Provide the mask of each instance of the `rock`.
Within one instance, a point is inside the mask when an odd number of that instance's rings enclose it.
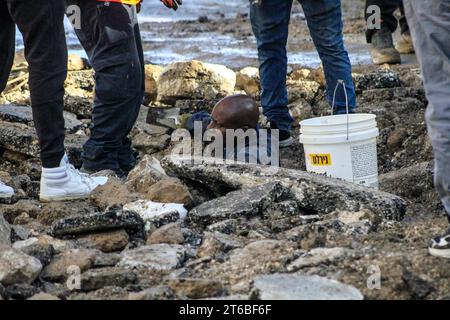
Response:
[[[83,247],[91,249],[97,249],[103,252],[107,253],[112,252],[121,251],[128,245],[129,239],[129,234],[123,229],[119,229],[121,230],[116,230],[107,232],[95,233],[81,236],[77,238],[77,244]]]
[[[6,288],[6,295],[9,299],[20,300],[24,300],[29,298],[33,296],[39,292],[39,289],[29,284],[13,284]]]
[[[122,259],[118,265],[120,267],[153,270],[172,270],[181,267],[181,264],[185,261],[186,249],[182,246],[178,245],[160,244],[155,244],[141,247],[136,249],[123,251],[122,254]]]
[[[11,227],[7,221],[5,219],[1,213],[0,215],[0,246],[7,246],[11,245]]]
[[[212,233],[207,231],[204,236],[203,242],[198,251],[197,255],[200,257],[215,257],[216,255],[225,253],[234,249],[241,248],[245,245],[243,242],[231,236],[217,232]]]
[[[325,246],[327,242],[327,238],[328,230],[327,226],[322,224],[313,224],[311,225],[301,225],[293,228],[289,230],[284,233],[279,235],[280,239],[291,241],[298,243],[299,247],[303,249],[308,250],[319,247]]]
[[[0,121],[0,147],[20,153],[29,156],[35,157],[39,157],[40,150],[37,136],[34,129],[24,124],[18,123],[13,123],[2,121]]]
[[[94,265],[95,268],[112,267],[116,266],[119,262],[120,262],[121,258],[120,254],[116,253],[108,254],[103,253],[98,255],[97,255],[95,260]]]
[[[169,280],[168,285],[179,297],[186,297],[190,299],[201,299],[203,298],[220,296],[224,294],[225,290],[221,282],[213,280],[205,279],[189,279],[186,278],[182,279],[177,279]]]
[[[98,208],[88,201],[84,200],[78,200],[80,201],[60,202],[51,202],[43,204],[42,210],[38,213],[37,219],[42,223],[46,225],[51,225],[60,219],[84,215],[89,215],[98,212]]]
[[[423,162],[412,166],[393,171],[380,175],[379,179],[380,183],[380,188],[384,191],[388,192],[407,198],[412,201],[420,203],[437,209],[441,209],[441,201],[434,187],[433,179],[434,167],[434,162]]]
[[[145,97],[147,104],[156,100],[158,93],[158,89],[157,84],[160,76],[163,70],[163,67],[155,65],[147,64],[145,66]]]
[[[69,250],[74,248],[74,243],[70,241],[65,241],[53,238],[47,235],[43,235],[38,237],[32,237],[22,241],[18,241],[13,244],[13,248],[25,252],[32,251],[36,248],[45,248],[52,247],[55,253],[58,254]]]
[[[315,275],[311,276],[284,274],[274,274],[270,275],[259,276],[254,278],[254,287],[257,292],[257,296],[262,300],[363,300],[362,294],[355,288],[351,286],[343,284],[335,280],[332,280]]]
[[[43,241],[39,241],[39,239],[35,238],[31,238],[25,241],[21,241],[14,243],[13,248],[21,251],[30,256],[37,258],[41,263],[44,266],[48,265],[52,259],[55,254],[55,250],[51,244]],[[31,239],[32,241],[28,241]]]
[[[184,99],[204,99],[209,100],[224,97],[233,93],[235,88],[236,80],[236,74],[231,70],[223,66],[204,63],[197,61],[191,61],[187,62],[178,62],[171,64],[165,68],[160,76],[158,83],[158,101],[168,104],[174,105],[177,100]]]
[[[141,106],[137,121],[131,132],[130,136],[132,141],[133,147],[140,151],[144,155],[149,155],[165,149],[169,144],[171,139],[170,134],[170,129],[166,127],[149,124],[147,122],[148,113],[150,108],[143,106]]]
[[[188,189],[179,179],[173,178],[165,178],[151,186],[147,191],[146,198],[155,202],[164,203],[174,203],[183,204],[187,208],[191,208],[193,205],[193,198]]]
[[[79,235],[85,233],[90,233],[102,231],[121,229],[125,229],[132,239],[137,238],[145,239],[144,226],[144,222],[137,212],[123,210],[119,207],[111,207],[110,209],[101,214],[93,214],[66,218],[55,222],[52,226],[51,234],[57,237],[59,237],[70,235]]]
[[[231,234],[235,234],[237,230],[238,224],[238,220],[236,219],[228,219],[230,220],[226,220],[215,223],[208,226],[206,230],[210,232],[218,232],[229,235]]]
[[[344,224],[347,230],[345,230],[351,234],[368,234],[369,232],[373,232],[377,230],[378,226],[382,220],[369,210],[365,209],[358,212],[354,212],[344,211],[337,212],[338,221]]]
[[[289,191],[279,183],[269,183],[232,192],[223,197],[218,198],[204,203],[196,207],[189,212],[189,221],[197,225],[204,227],[213,223],[225,220],[244,217],[249,218],[260,215],[267,209],[272,202],[276,202],[284,200],[289,196]]]
[[[167,157],[163,159],[162,164],[168,174],[176,176],[182,180],[187,179],[199,184],[218,195],[223,195],[233,190],[260,185],[276,181],[289,189],[300,208],[311,213],[331,213],[337,209],[351,211],[359,211],[363,209],[368,209],[380,217],[387,219],[401,220],[406,211],[407,202],[401,198],[394,195],[341,180],[296,170],[255,165],[241,164],[234,164],[230,166],[215,163],[211,161],[193,164],[191,159],[176,157]],[[195,218],[195,214],[189,214]]]
[[[162,126],[174,130],[178,128],[181,124],[180,108],[174,107],[148,107],[148,113],[147,117],[146,122],[151,125]]]
[[[289,96],[289,101],[295,101],[301,99],[305,100],[312,105],[314,101],[319,92],[320,88],[320,84],[314,81],[307,80],[303,79],[297,80],[287,80],[287,84]]]
[[[136,274],[130,270],[126,270],[114,268],[108,268],[94,269],[84,272],[81,276],[81,291],[92,291],[100,289],[108,286],[125,287],[128,285],[136,283],[138,279]]]
[[[20,251],[12,249],[0,249],[0,283],[6,286],[16,284],[31,284],[39,275],[42,269],[42,265],[39,260],[35,258],[25,254]]]
[[[149,236],[147,243],[147,245],[164,243],[169,244],[183,244],[185,239],[179,223],[170,223],[158,229]]]
[[[87,60],[87,59],[81,57],[75,54],[69,54],[68,57],[68,67],[67,65],[68,71],[79,71],[88,68],[89,64]]]
[[[145,228],[148,232],[153,228],[159,228],[164,225],[186,219],[187,211],[182,204],[166,203],[158,203],[150,201],[138,200],[138,201],[130,203],[124,206],[124,210],[129,210],[137,213],[142,218],[145,223]]]
[[[245,91],[246,94],[254,98],[259,97],[260,91],[260,81],[259,72],[258,68],[250,67],[246,67],[238,72],[236,75],[236,88]]]
[[[89,119],[92,113],[93,108],[92,105],[92,97],[86,97],[82,95],[80,97],[79,95],[75,96],[66,92],[66,94],[64,97],[64,108],[65,110],[74,114],[81,118],[85,119]]]
[[[65,280],[69,274],[70,268],[78,267],[81,273],[91,268],[94,264],[96,257],[98,253],[96,250],[80,249],[73,249],[56,256],[50,264],[45,267],[41,275],[41,278],[49,281],[56,282],[61,282]]]
[[[428,295],[436,290],[436,288],[426,280],[419,276],[414,274],[410,271],[404,267],[402,278],[407,288],[411,295],[411,299],[417,300],[421,300],[425,299]]]
[[[83,300],[81,301],[90,300],[112,300],[123,301],[128,299],[128,293],[126,289],[119,287],[113,286],[111,287],[106,287],[98,290],[85,293],[75,293],[69,296],[66,300]]]
[[[239,280],[243,280],[258,274],[262,274],[286,271],[286,265],[292,260],[295,255],[295,251],[294,244],[289,242],[273,240],[260,240],[249,244],[241,249],[236,249],[230,252],[229,260],[222,264],[218,270],[218,274],[225,275],[234,278],[236,282]]]
[[[23,226],[18,225],[14,225],[12,226],[11,235],[11,242],[14,243],[18,241],[22,241],[27,239],[31,236],[32,232],[31,230]]]
[[[53,295],[47,293],[41,292],[37,294],[36,294],[29,298],[27,299],[30,300],[47,301],[57,300],[61,300],[59,298]]]
[[[347,257],[352,251],[346,248],[337,247],[335,248],[317,248],[310,250],[294,261],[288,266],[288,271],[292,272],[304,268],[308,267],[317,266],[321,264],[329,264],[333,263],[337,260]]]
[[[314,116],[312,107],[310,103],[304,99],[300,99],[288,105],[288,106],[291,116],[295,119],[294,126],[298,126],[300,121],[311,118]]]
[[[34,126],[33,121],[32,111],[31,107],[27,106],[5,105],[0,105],[0,120],[11,122],[22,123],[30,126]],[[82,123],[78,120],[74,114],[64,111],[65,128],[66,132],[70,133],[74,133],[82,127]]]
[[[128,300],[142,301],[145,300],[167,300],[172,299],[175,297],[174,293],[170,287],[161,285],[162,286],[158,286],[147,289],[143,291],[137,292],[130,292],[128,296]]]
[[[353,75],[353,79],[355,87],[355,90],[359,93],[366,90],[375,89],[386,88],[401,87],[400,79],[398,74],[392,70],[388,69],[378,69],[377,71],[370,73],[363,73],[365,74],[355,73]]]
[[[141,161],[137,165],[129,174],[127,178],[126,184],[129,188],[131,190],[142,193],[146,193],[150,187],[159,181],[167,177],[167,176],[159,161],[155,158],[146,154]]]
[[[100,209],[104,210],[111,206],[118,205],[122,205],[136,200],[139,198],[137,194],[130,192],[127,187],[122,181],[117,178],[109,178],[106,184],[98,187],[92,192],[90,196],[92,200]]]

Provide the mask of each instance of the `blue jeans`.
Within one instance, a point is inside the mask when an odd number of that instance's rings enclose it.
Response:
[[[263,0],[260,5],[256,4],[252,5],[250,15],[252,26],[257,42],[258,54],[260,65],[261,91],[261,100],[264,114],[272,124],[281,130],[290,130],[293,120],[287,107],[288,103],[288,96],[286,86],[287,60],[287,53],[286,48],[291,11],[293,0]],[[351,66],[348,54],[344,46],[342,30],[343,26],[340,0],[299,0],[303,8],[313,41],[323,64],[327,85],[327,100],[332,104],[333,96],[338,80],[343,80],[345,83],[350,111],[353,112],[356,105],[356,97],[351,72]],[[344,88],[340,85],[336,95],[335,114],[341,114],[346,112],[346,102]]]

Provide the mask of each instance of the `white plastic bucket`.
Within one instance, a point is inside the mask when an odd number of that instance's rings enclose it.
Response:
[[[379,133],[376,121],[376,116],[371,114],[350,114],[346,115],[335,115],[309,119],[300,122],[301,128],[300,141],[304,146],[306,161],[307,171],[326,175],[331,177],[340,178],[355,183],[375,188],[378,188],[377,140]]]

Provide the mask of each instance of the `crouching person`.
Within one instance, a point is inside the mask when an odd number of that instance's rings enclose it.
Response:
[[[199,131],[203,140],[207,137],[215,137],[209,146],[215,146],[210,149],[215,151],[214,157],[232,161],[278,166],[279,162],[278,156],[278,131],[270,133],[260,129],[258,123],[260,115],[259,109],[254,101],[251,97],[244,95],[234,95],[225,98],[218,102],[210,115],[205,112],[195,114],[187,121],[187,128],[194,137],[197,137],[195,125],[197,121]],[[203,153],[209,154],[209,150]]]

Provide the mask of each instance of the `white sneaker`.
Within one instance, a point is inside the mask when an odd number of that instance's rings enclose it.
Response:
[[[42,168],[42,172],[40,188],[40,200],[45,202],[52,201],[60,201],[82,199],[87,198],[96,187],[106,184],[109,178],[101,176],[97,177],[92,177],[75,169],[73,165],[70,164],[66,155],[65,154],[58,168]]]
[[[14,195],[14,191],[13,188],[10,187],[5,185],[1,180],[0,182],[0,198],[9,198],[13,196]]]

